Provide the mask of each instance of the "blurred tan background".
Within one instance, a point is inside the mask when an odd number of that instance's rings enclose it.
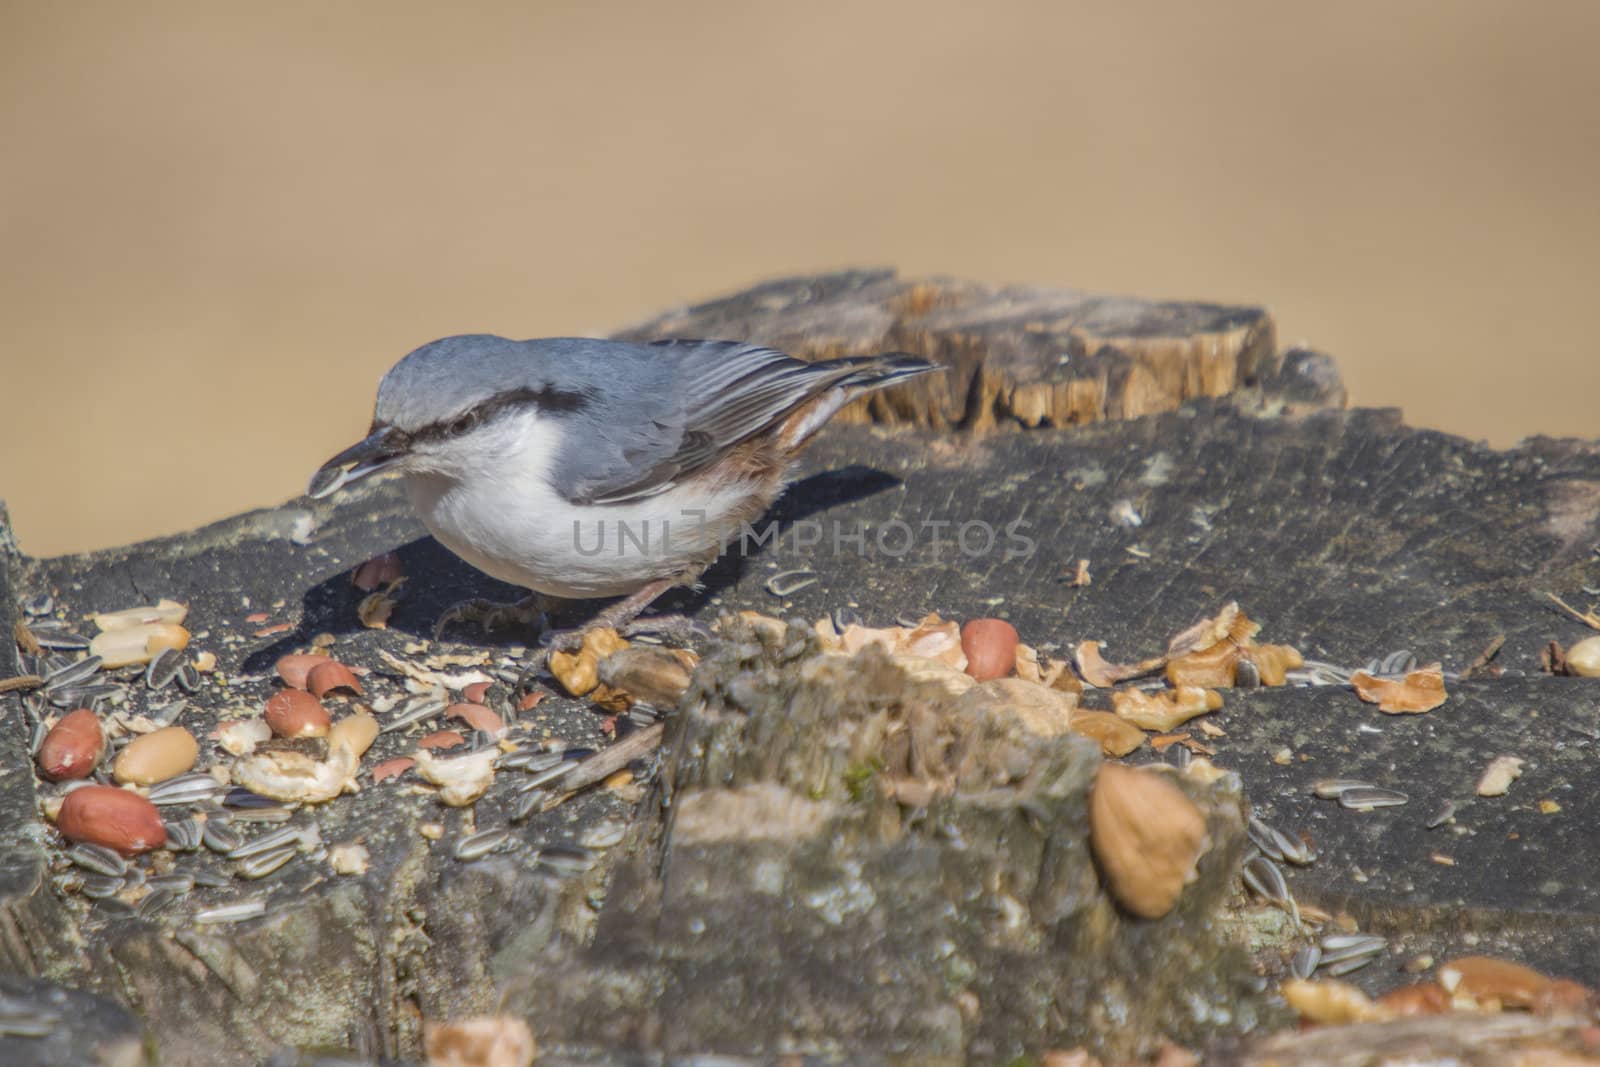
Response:
[[[1530,433],[1600,436],[1600,352],[1589,335],[1600,272],[1600,2],[1413,2],[945,2],[398,3],[4,2],[0,15],[0,485],[25,551],[41,556],[140,539],[295,495],[318,463],[364,430],[378,377],[402,353],[442,334],[483,330],[519,336],[601,332],[777,274],[860,265],[1271,306],[1285,343],[1304,339],[1338,356],[1357,403],[1404,406],[1413,422],[1503,444]]]

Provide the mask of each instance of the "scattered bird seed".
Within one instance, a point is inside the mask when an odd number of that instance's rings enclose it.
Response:
[[[259,879],[275,872],[295,858],[299,852],[298,845],[291,845],[274,850],[253,855],[239,863],[236,873],[243,879]]]
[[[179,776],[151,787],[147,797],[156,806],[165,806],[198,803],[213,799],[222,787],[208,774],[196,772]]]
[[[1307,866],[1315,860],[1315,854],[1301,839],[1269,826],[1268,829],[1283,860],[1297,866]]]
[[[172,904],[180,895],[171,888],[164,887],[155,889],[138,903],[135,910],[136,914],[142,918],[149,918]]]
[[[222,797],[222,803],[228,807],[244,809],[279,807],[278,801],[253,792],[243,787],[234,786]]]
[[[195,693],[200,688],[201,678],[198,668],[191,662],[184,662],[179,667],[174,677],[176,683],[179,689],[187,693]]]
[[[54,609],[54,602],[53,597],[49,592],[44,592],[27,599],[22,605],[25,613],[29,616],[43,616],[51,614]]]
[[[768,593],[776,597],[785,598],[816,583],[818,579],[816,573],[808,569],[795,569],[774,574],[765,581],[764,587]]]
[[[1259,669],[1252,660],[1240,657],[1235,664],[1233,688],[1256,688],[1261,686],[1261,675]]]
[[[194,886],[208,888],[226,888],[233,884],[231,877],[224,872],[210,869],[195,870],[192,874]]]
[[[85,650],[90,647],[90,639],[70,630],[44,627],[41,621],[30,625],[30,629],[37,644],[43,648],[58,651],[72,651]]]
[[[146,715],[160,727],[172,726],[188,707],[187,702],[181,698],[158,708],[151,709]]]
[[[1247,837],[1261,852],[1274,861],[1281,861],[1284,857],[1275,838],[1275,831],[1269,826],[1252,815],[1247,822]]]
[[[9,997],[0,996],[0,1036],[23,1038],[44,1038],[54,1032],[60,1021],[60,1016],[56,1012]]]
[[[120,878],[128,873],[128,865],[121,855],[109,848],[94,843],[81,843],[75,845],[67,851],[67,857],[74,865],[91,872],[110,877]]]
[[[1368,955],[1348,958],[1329,964],[1325,960],[1318,973],[1330,978],[1336,978],[1351,973],[1368,965],[1374,960],[1374,956]]]
[[[284,827],[258,836],[237,846],[226,853],[228,859],[242,859],[290,845],[298,848],[303,842],[302,832],[297,828]]]
[[[1322,956],[1320,967],[1326,971],[1340,964],[1357,959],[1368,962],[1387,948],[1387,940],[1376,935],[1358,934],[1332,935],[1322,938],[1320,945]]]
[[[1338,797],[1340,805],[1346,809],[1364,811],[1382,807],[1397,806],[1407,803],[1409,799],[1408,795],[1398,791],[1370,786],[1345,789]]]
[[[1435,829],[1449,821],[1454,817],[1456,810],[1456,802],[1447,799],[1438,806],[1434,813],[1425,823],[1425,827],[1430,830]]]
[[[34,726],[30,740],[29,749],[30,756],[37,758],[50,729],[46,721],[40,720]]]
[[[502,826],[478,831],[459,840],[454,849],[454,858],[459,861],[468,862],[482,857],[503,847],[510,839],[510,830],[506,827]]]
[[[264,915],[266,911],[266,903],[264,899],[259,898],[199,911],[192,917],[195,924],[211,924],[240,922]]]
[[[1290,962],[1290,969],[1294,976],[1303,980],[1308,980],[1316,970],[1321,960],[1321,948],[1316,945],[1309,945],[1301,948],[1295,952]]]
[[[445,710],[447,703],[442,697],[425,696],[408,702],[397,717],[382,725],[381,732],[391,732],[424,722],[437,716]]]
[[[93,676],[103,663],[103,658],[99,656],[88,656],[83,659],[65,664],[46,675],[44,687],[47,693],[72,687],[76,683],[81,682]]]
[[[1245,864],[1242,873],[1242,878],[1247,888],[1261,897],[1275,904],[1286,905],[1291,898],[1291,894],[1280,868],[1265,856],[1257,855]]]
[[[555,782],[559,779],[569,774],[580,766],[580,760],[565,760],[559,764],[532,775],[528,782],[520,788],[524,791],[530,791]]]
[[[164,688],[172,682],[183,662],[183,652],[175,647],[168,647],[156,655],[149,663],[145,676],[146,686],[153,691]]]
[[[832,622],[837,631],[842,633],[847,627],[865,625],[865,621],[860,611],[849,605],[844,605],[834,610],[832,617]]]
[[[195,885],[195,878],[189,873],[174,873],[165,875],[153,876],[147,879],[147,884],[155,890],[171,890],[177,895],[184,895],[192,891]]]
[[[79,684],[46,692],[46,697],[52,706],[62,708],[86,706],[93,707],[97,702],[105,700],[120,704],[126,692],[122,685],[108,683]]]
[[[1347,790],[1362,788],[1376,788],[1373,783],[1360,780],[1335,778],[1318,780],[1313,786],[1313,791],[1318,798],[1338,800]]]
[[[248,823],[271,824],[286,822],[294,815],[294,809],[281,805],[264,807],[235,809],[229,813],[233,823]]]
[[[244,838],[225,821],[214,817],[207,820],[204,825],[202,837],[205,846],[215,852],[227,855],[244,844]]]
[[[119,877],[95,874],[85,877],[83,881],[82,892],[84,896],[93,899],[104,899],[112,896],[124,888],[124,880]]]
[[[563,844],[553,844],[542,847],[537,854],[539,865],[559,875],[576,875],[589,869],[595,862],[597,857],[590,850],[577,845]]]
[[[536,750],[521,750],[502,758],[497,765],[502,768],[520,768],[531,774],[542,772],[565,762],[563,752],[547,752]]]
[[[548,790],[533,788],[519,793],[514,802],[511,822],[519,822],[526,818],[537,810],[541,809],[551,795]]]
[[[606,849],[614,846],[622,841],[626,833],[627,825],[617,820],[606,820],[594,825],[581,836],[579,843],[588,849]]]
[[[1391,653],[1380,660],[1375,660],[1368,665],[1368,672],[1380,676],[1403,676],[1416,668],[1418,661],[1417,656],[1409,650],[1402,649]]]

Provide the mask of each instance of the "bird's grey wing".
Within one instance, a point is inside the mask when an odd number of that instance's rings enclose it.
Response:
[[[735,342],[667,341],[645,346],[649,359],[666,361],[673,370],[656,394],[619,397],[611,410],[590,416],[583,435],[570,434],[556,463],[556,485],[569,500],[585,504],[618,503],[647,497],[671,488],[682,477],[710,465],[729,448],[768,427],[803,402],[855,371],[841,362],[807,363],[772,349]]]

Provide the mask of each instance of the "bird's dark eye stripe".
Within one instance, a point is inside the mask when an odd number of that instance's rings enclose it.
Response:
[[[509,412],[533,408],[542,412],[567,413],[583,409],[592,399],[585,393],[548,387],[510,390],[499,394],[451,419],[423,427],[410,435],[411,442],[435,441],[461,436]]]

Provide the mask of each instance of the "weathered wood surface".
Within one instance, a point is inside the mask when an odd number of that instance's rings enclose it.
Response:
[[[1451,702],[1426,716],[1387,718],[1339,688],[1230,693],[1215,761],[1241,773],[1246,794],[1276,825],[1311,833],[1322,859],[1289,877],[1302,900],[1348,911],[1397,942],[1395,951],[1353,978],[1376,991],[1401,982],[1401,959],[1464,949],[1498,952],[1593,984],[1600,981],[1600,891],[1586,864],[1593,828],[1600,683],[1540,675],[1540,648],[1586,633],[1544,599],[1600,585],[1600,445],[1540,439],[1505,452],[1406,426],[1395,412],[1337,410],[1343,393],[1323,356],[1271,353],[1271,320],[1250,310],[1150,307],[1146,323],[1094,310],[1081,294],[993,293],[960,282],[912,283],[859,274],[781,283],[652,322],[641,334],[744,336],[816,355],[894,346],[956,362],[947,392],[904,398],[875,414],[913,427],[832,426],[805,457],[807,475],[774,510],[784,537],[713,568],[704,593],[681,592],[665,605],[709,618],[731,607],[813,618],[851,602],[873,623],[935,609],[948,617],[1006,616],[1030,643],[1059,655],[1082,639],[1105,640],[1107,658],[1133,661],[1232,598],[1265,626],[1263,637],[1349,667],[1402,647],[1459,671],[1501,634],[1500,676],[1452,686]],[[448,857],[464,817],[391,783],[319,814],[328,840],[366,839],[374,872],[353,881],[295,865],[271,880],[272,915],[240,928],[200,933],[122,918],[50,892],[48,834],[34,819],[31,775],[1,774],[0,962],[130,1003],[160,1036],[171,1062],[251,1062],[279,1043],[328,1044],[370,1052],[413,1052],[420,1019],[489,1009],[530,963],[593,924],[583,902],[604,868],[573,884],[536,877],[531,852],[631,810],[614,792],[592,792],[520,829],[518,851],[464,866]],[[134,548],[48,561],[10,556],[13,591],[0,604],[53,589],[65,618],[167,596],[190,601],[197,646],[217,651],[223,673],[261,675],[279,654],[330,631],[342,656],[381,669],[376,653],[420,638],[445,606],[468,595],[509,596],[423,537],[390,484],[333,507],[299,502]],[[359,629],[348,569],[397,544],[411,580],[386,633]],[[1412,804],[1358,816],[1306,795],[1311,780],[1348,772],[1408,790]],[[576,702],[549,699],[534,712],[539,729],[577,743],[599,743],[598,716]],[[1523,756],[1528,769],[1505,798],[1469,799],[1480,766],[1501,752]],[[1157,401],[1129,400],[1130,363],[1178,351],[1194,374],[1148,374],[1165,385]],[[257,703],[271,685],[264,678],[202,691],[190,724],[205,729],[219,707]],[[600,1062],[622,1050],[582,1044],[606,1027],[575,1009],[533,1026],[575,1036],[574,1059]],[[0,762],[9,772],[27,764],[16,697],[4,698]],[[804,565],[820,580],[781,602],[762,588],[770,574]],[[503,782],[479,805],[478,826],[505,819],[515,784]],[[1423,830],[1432,801],[1466,799],[1452,826]],[[957,535],[976,522],[998,531],[987,551],[963,552]],[[653,998],[653,988],[621,984],[608,1010],[623,1012]],[[259,609],[295,627],[261,638],[243,617]],[[1048,419],[1015,385],[1049,382]],[[1093,405],[1072,401],[1078,373],[1098,382]],[[432,820],[446,827],[439,845],[415,833]],[[371,759],[409,748],[387,734]],[[692,1041],[693,1015],[677,1021],[676,1041]],[[1088,561],[1091,585],[1072,583],[1080,559]],[[1133,420],[1092,420],[1126,411],[1159,413]],[[693,948],[662,942],[659,961]],[[491,635],[500,649],[527,636]]]

